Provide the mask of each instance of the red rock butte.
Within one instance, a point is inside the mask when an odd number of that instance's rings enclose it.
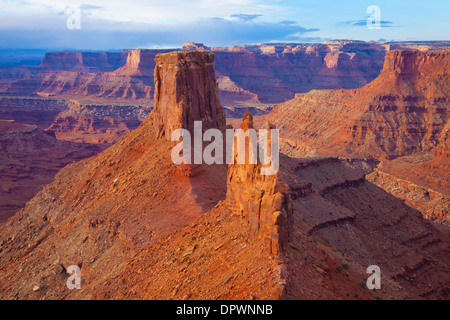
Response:
[[[183,127],[193,133],[194,121],[202,121],[203,130],[214,128],[223,130],[225,126],[225,114],[219,100],[218,87],[213,64],[215,54],[209,51],[178,51],[164,54],[159,54],[155,57],[156,65],[154,73],[155,85],[153,124],[159,136],[164,136],[170,140],[172,131]]]

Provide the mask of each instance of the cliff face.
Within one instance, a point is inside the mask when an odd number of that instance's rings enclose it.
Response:
[[[59,140],[67,140],[76,142],[97,143],[114,143],[118,141],[127,134],[138,127],[149,115],[151,108],[147,106],[119,105],[89,104],[77,102],[72,100],[67,102],[67,109],[59,113],[48,128],[53,131]]]
[[[293,98],[295,94],[317,89],[359,88],[376,78],[382,69],[385,53],[393,49],[408,49],[420,51],[433,51],[438,48],[444,49],[449,47],[449,42],[407,43],[383,44],[358,41],[328,41],[321,44],[271,44],[245,45],[222,48],[210,48],[216,55],[215,65],[220,97],[225,106],[246,106],[279,103]],[[80,97],[94,99],[151,100],[153,96],[153,81],[154,55],[170,51],[139,49],[135,50],[124,50],[118,53],[104,52],[97,53],[68,51],[47,53],[39,67],[0,68],[0,91],[18,95],[32,95],[40,92],[64,97],[76,94]],[[186,43],[181,50],[210,50],[205,45],[196,43]],[[120,87],[112,94],[114,87]],[[132,77],[133,81],[122,77]],[[139,93],[149,91],[149,95]],[[36,75],[39,71],[47,73]],[[95,76],[90,73],[102,73]]]
[[[295,98],[276,107],[267,117],[282,129],[285,138],[296,140],[317,148],[322,153],[381,158],[391,158],[423,151],[429,151],[444,141],[446,137],[443,133],[448,121],[450,84],[448,73],[449,50],[440,52],[396,51],[388,52],[383,70],[378,78],[364,87],[357,90],[315,91],[305,94],[297,94]]]
[[[139,101],[144,100],[148,102],[152,100],[154,92],[153,82],[153,70],[155,66],[154,57],[159,53],[169,52],[166,50],[138,50],[125,50],[120,53],[102,53],[70,52],[66,51],[46,54],[39,68],[41,70],[38,74],[31,76],[22,76],[17,81],[7,84],[6,92],[13,95],[22,95],[31,96],[35,95],[46,96],[56,96],[69,99],[80,98],[87,98],[95,100],[132,101]]]
[[[154,74],[155,80],[155,89],[153,119],[155,128],[160,136],[164,136],[170,140],[172,131],[183,127],[193,133],[194,121],[202,121],[203,129],[216,128],[223,130],[225,126],[225,114],[219,100],[218,89],[213,66],[214,54],[207,51],[180,51],[167,54],[157,55],[155,59],[156,65]]]
[[[21,211],[2,225],[2,247],[0,256],[2,272],[0,283],[2,295],[8,296],[19,290],[21,298],[37,293],[29,290],[26,281],[30,281],[31,286],[38,285],[56,294],[52,287],[60,287],[66,261],[82,262],[86,283],[102,283],[101,269],[105,268],[118,275],[137,253],[174,231],[191,223],[202,214],[214,207],[221,198],[225,198],[226,167],[222,165],[190,168],[177,166],[172,163],[170,156],[174,143],[163,139],[157,139],[151,118],[119,142],[95,157],[68,166],[59,172],[54,182],[48,185]],[[198,54],[192,53],[175,54],[166,56],[174,59],[172,66],[179,66],[181,75],[189,75],[213,81],[209,84],[201,81],[194,82],[198,87],[190,87],[191,93],[176,86],[185,86],[184,81],[174,81],[165,93],[174,97],[177,93],[184,92],[190,97],[197,95],[195,102],[206,101],[207,96],[198,96],[198,92],[207,93],[214,89],[213,68],[207,62],[212,62],[211,56]],[[38,278],[25,280],[11,287],[7,275],[16,273],[20,265],[39,274]],[[18,258],[17,264],[7,262],[14,257]],[[48,264],[55,266],[55,270],[42,267]],[[25,241],[29,244],[28,248],[20,247]],[[26,262],[21,259],[23,255],[30,257]],[[206,66],[194,64],[202,60]],[[218,102],[209,107],[221,107]],[[211,114],[218,114],[218,110],[211,110]],[[90,291],[87,296],[93,297],[94,292]],[[178,104],[171,107],[177,111]],[[185,110],[193,109],[188,104]],[[50,275],[49,282],[43,279]],[[198,74],[203,70],[205,75]],[[108,294],[104,291],[97,294]],[[204,120],[194,118],[190,120]]]
[[[448,119],[450,111],[449,50],[440,50],[427,52],[394,50],[387,53],[383,69],[378,78],[360,89],[311,91],[305,94],[297,94],[294,99],[281,104],[261,119],[260,124],[267,118],[274,122],[280,130],[281,136],[290,147],[304,154],[338,155],[348,157],[373,158],[384,161],[379,166],[380,170],[393,176],[397,179],[403,179],[412,183],[409,187],[400,192],[408,203],[416,203],[426,217],[434,219],[448,216],[449,209],[448,196],[448,159],[438,150],[445,150],[449,139],[449,123]],[[411,191],[413,184],[445,194],[441,201],[428,204],[422,190]],[[380,174],[376,181],[379,185],[389,186],[394,182],[385,180],[388,176]]]
[[[227,193],[226,204],[233,214],[238,215],[248,223],[252,235],[262,238],[266,246],[272,254],[279,256],[288,243],[290,225],[288,220],[292,217],[292,203],[289,194],[289,186],[283,182],[281,174],[267,175],[261,175],[262,163],[252,164],[248,163],[242,164],[237,164],[237,156],[236,151],[233,155],[234,163],[229,165],[227,176]],[[244,130],[253,129],[252,115],[247,110],[240,128]],[[252,147],[252,141],[246,141],[246,160]]]
[[[226,105],[235,106],[278,103],[293,97],[295,93],[324,88],[353,88],[362,86],[377,76],[382,66],[386,49],[383,45],[360,42],[337,42],[313,45],[298,44],[242,46],[210,49],[216,54],[215,66],[217,73],[220,97]],[[124,50],[120,53],[56,52],[47,54],[39,67],[41,74],[30,73],[19,76],[14,80],[11,73],[5,74],[6,80],[0,79],[0,83],[5,82],[3,91],[17,95],[49,94],[64,97],[72,96],[109,99],[138,100],[142,99],[151,100],[153,93],[153,76],[152,71],[155,65],[153,57],[169,50]],[[203,44],[187,43],[182,50],[196,49],[209,50]]]
[[[449,67],[448,58],[449,51],[422,52],[402,50],[394,50],[386,57],[383,69],[381,73],[382,78],[391,75],[395,75],[400,78],[406,79],[428,77],[439,79],[448,78]]]
[[[449,78],[450,68],[449,64],[450,50],[444,50],[427,52],[395,50],[386,55],[385,63],[379,77],[360,90],[361,95],[378,93],[375,97],[382,104],[388,103],[404,107],[413,106],[418,106],[432,108],[437,108],[447,110],[449,103],[448,97],[450,84]]]

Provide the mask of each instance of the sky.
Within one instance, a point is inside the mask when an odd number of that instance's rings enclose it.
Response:
[[[370,41],[400,41],[449,40],[450,26],[450,1],[444,0],[297,0],[102,0],[0,0],[0,49],[114,50],[140,48],[179,48],[186,41],[200,42],[210,47],[246,44],[293,42],[321,42],[334,39],[346,39]]]

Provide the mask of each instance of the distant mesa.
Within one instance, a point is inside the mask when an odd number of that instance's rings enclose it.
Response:
[[[394,50],[387,53],[382,71],[378,77],[362,88],[345,90],[313,90],[308,93],[299,93],[291,100],[280,104],[261,120],[267,119],[274,122],[278,126],[283,126],[282,134],[286,138],[303,142],[325,154],[338,154],[344,156],[366,156],[389,159],[412,154],[416,152],[429,151],[441,144],[447,137],[444,133],[447,127],[450,94],[449,67],[450,50],[425,52],[402,50]]]
[[[194,50],[211,50],[210,48],[206,46],[203,43],[187,42],[182,45],[181,50],[187,51]]]

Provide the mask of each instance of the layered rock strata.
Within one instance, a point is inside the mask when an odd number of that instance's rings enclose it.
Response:
[[[201,121],[203,130],[212,128],[225,129],[225,114],[219,100],[218,90],[213,63],[214,59],[214,54],[208,51],[178,51],[166,54],[157,55],[155,59],[156,65],[154,74],[155,82],[155,89],[153,119],[153,125],[159,136],[164,136],[170,140],[173,131],[180,128],[188,129],[193,134],[194,126],[194,121]]]

